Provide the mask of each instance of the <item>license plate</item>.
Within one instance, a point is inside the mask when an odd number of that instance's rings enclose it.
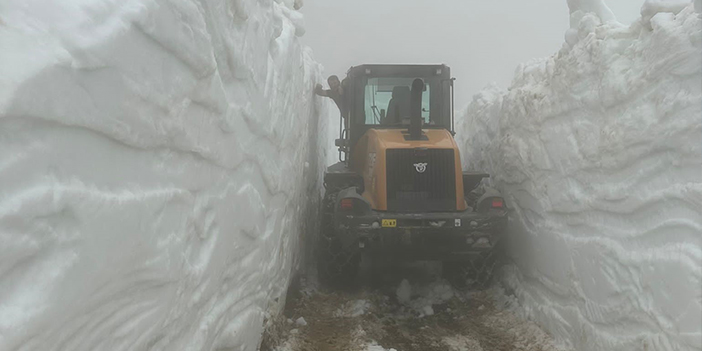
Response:
[[[397,226],[397,220],[395,219],[383,219],[382,222],[382,227],[389,227],[393,228]]]

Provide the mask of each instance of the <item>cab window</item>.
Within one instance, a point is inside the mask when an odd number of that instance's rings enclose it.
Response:
[[[369,78],[364,90],[364,101],[365,125],[400,125],[409,124],[410,112],[411,86],[415,78]],[[425,124],[431,124],[432,119],[431,100],[431,83],[425,82],[425,89],[422,95],[422,110],[421,114]],[[436,111],[437,116],[440,111]]]

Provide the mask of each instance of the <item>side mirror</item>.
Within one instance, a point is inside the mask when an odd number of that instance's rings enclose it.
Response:
[[[385,109],[381,109],[380,111],[380,115],[381,121],[385,119],[386,115],[386,111]]]

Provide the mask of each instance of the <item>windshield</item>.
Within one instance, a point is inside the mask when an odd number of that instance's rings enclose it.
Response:
[[[400,125],[409,124],[410,112],[410,99],[411,85],[415,78],[379,78],[369,78],[364,90],[365,125]],[[432,86],[431,82],[425,82],[425,89],[422,95],[422,110],[421,114],[425,124],[433,124],[432,113],[435,112],[438,116],[440,111],[432,111],[431,106],[432,90]]]

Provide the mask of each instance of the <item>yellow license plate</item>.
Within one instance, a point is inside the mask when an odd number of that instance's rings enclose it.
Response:
[[[395,219],[383,219],[382,222],[382,227],[393,227],[391,228],[397,227],[397,220]]]

